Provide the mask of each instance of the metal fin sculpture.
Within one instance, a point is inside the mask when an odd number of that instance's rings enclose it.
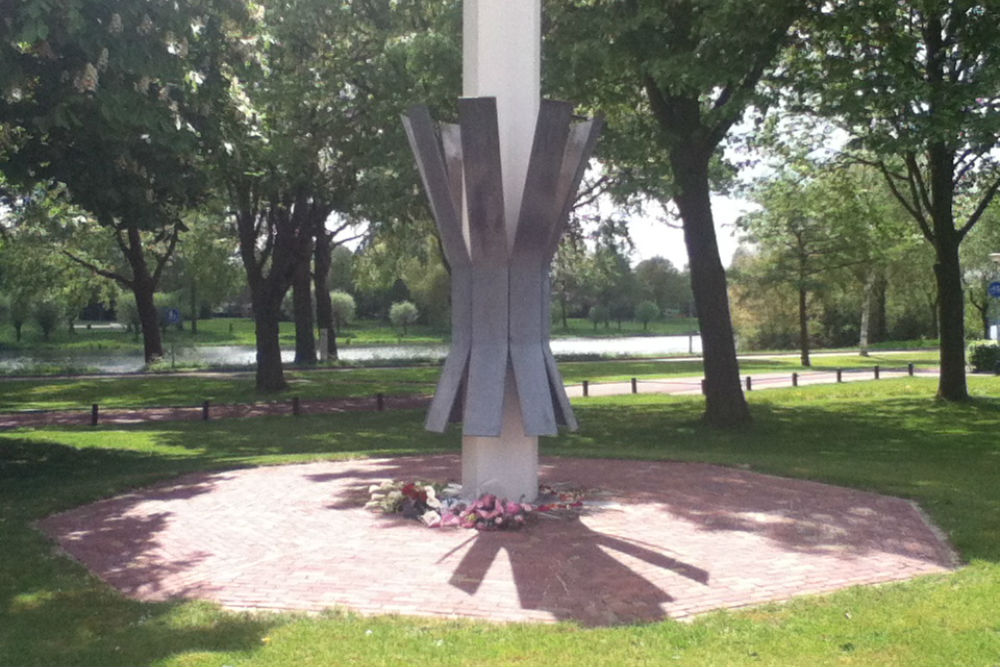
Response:
[[[443,432],[449,421],[461,421],[466,436],[500,436],[502,427],[505,382],[512,373],[526,436],[555,435],[559,426],[578,428],[550,347],[550,297],[549,266],[563,232],[574,199],[602,125],[598,119],[572,123],[572,105],[563,102],[541,101],[513,246],[509,249],[504,214],[499,137],[495,97],[463,98],[458,103],[459,123],[435,126],[426,107],[416,106],[402,118],[451,269],[452,343],[426,421],[427,430]],[[468,225],[467,236],[463,228],[463,204]]]

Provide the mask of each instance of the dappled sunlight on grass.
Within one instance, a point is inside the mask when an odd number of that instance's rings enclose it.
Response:
[[[975,399],[959,406],[935,400],[936,381],[923,378],[750,392],[754,426],[738,432],[713,430],[701,424],[702,397],[630,396],[576,400],[581,432],[541,440],[543,455],[706,461],[913,498],[945,530],[969,566],[952,575],[926,577],[900,584],[855,589],[742,611],[710,614],[691,622],[589,629],[568,625],[546,627],[383,617],[370,618],[330,612],[317,616],[231,614],[205,603],[147,604],[126,600],[62,556],[30,524],[45,515],[188,472],[316,459],[458,451],[458,430],[443,436],[423,432],[421,410],[90,427],[39,428],[0,433],[0,664],[213,665],[364,664],[576,664],[617,666],[627,664],[991,664],[1000,653],[995,607],[1000,585],[1000,377],[969,377]]]

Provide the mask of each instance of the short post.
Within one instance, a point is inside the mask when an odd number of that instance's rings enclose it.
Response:
[[[836,379],[837,383],[841,383],[843,381],[842,377],[842,373],[843,369],[838,368],[836,371]]]
[[[794,387],[798,387],[798,374],[797,372],[793,372],[791,378],[792,386]]]
[[[751,376],[747,375],[749,376],[746,376],[746,391],[749,391],[748,392],[752,390],[752,383]]]
[[[300,401],[299,396],[294,396],[292,399],[292,412],[294,416],[298,416],[301,414]]]
[[[583,380],[582,383],[582,393],[584,397],[588,397],[589,395],[589,381],[587,380]]]
[[[914,376],[914,364],[909,362],[908,367],[908,374],[910,377]]]
[[[690,332],[688,336],[689,340],[689,354],[693,354],[693,340],[694,334]]]
[[[638,393],[637,386],[637,378],[633,377],[631,379],[631,392],[632,394],[636,394]]]
[[[875,365],[873,371],[874,369],[874,379],[878,380],[880,377],[880,369],[879,365]]]
[[[210,400],[205,400],[202,405],[202,420],[207,422],[210,418]]]
[[[93,403],[91,411],[91,426],[98,426],[99,412],[99,407],[97,403]]]
[[[376,399],[377,411],[384,411],[385,407],[384,393],[376,393]]]

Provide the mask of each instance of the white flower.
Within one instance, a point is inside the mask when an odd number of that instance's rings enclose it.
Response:
[[[107,67],[109,60],[109,52],[107,48],[102,48],[97,63],[97,69],[100,71],[104,71]]]
[[[121,16],[117,13],[113,13],[110,21],[109,28],[109,32],[116,34],[121,33],[123,29],[123,25]]]
[[[99,81],[98,72],[95,66],[88,62],[83,69],[74,79],[73,84],[75,89],[79,92],[92,92],[96,90]]]

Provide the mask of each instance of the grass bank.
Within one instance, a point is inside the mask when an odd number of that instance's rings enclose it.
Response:
[[[245,403],[262,400],[286,400],[292,396],[308,399],[365,397],[380,393],[392,395],[430,394],[434,388],[441,369],[436,365],[406,367],[291,370],[287,372],[288,390],[263,395],[255,391],[253,374],[245,372],[214,374],[145,374],[108,377],[10,379],[0,383],[0,411],[75,409],[87,409],[95,402],[106,408],[200,405],[205,399],[215,403]],[[640,360],[562,362],[560,368],[566,383],[626,381],[630,378],[649,379],[701,375],[702,363],[698,359]],[[916,351],[903,354],[885,354],[815,357],[811,370],[848,369],[867,369],[877,364],[885,368],[903,368],[908,363],[927,366],[937,364],[937,353]],[[741,363],[741,373],[806,372],[795,356],[745,358]]]
[[[60,554],[30,524],[47,514],[189,471],[318,459],[456,450],[459,437],[425,434],[418,412],[368,413],[206,422],[183,422],[89,429],[51,428],[0,433],[0,665],[318,665],[322,664],[559,665],[927,665],[995,665],[1000,652],[1000,462],[1000,377],[971,377],[974,400],[958,407],[933,400],[935,382],[920,378],[751,393],[755,427],[736,433],[718,433],[699,424],[700,399],[646,396],[580,400],[581,433],[543,441],[543,454],[706,461],[903,496],[916,500],[948,534],[969,565],[953,575],[924,577],[907,583],[865,587],[742,611],[710,613],[690,623],[663,622],[649,625],[591,629],[565,624],[544,627],[389,617],[367,618],[335,612],[318,616],[230,614],[204,602],[150,604],[127,601]]]

